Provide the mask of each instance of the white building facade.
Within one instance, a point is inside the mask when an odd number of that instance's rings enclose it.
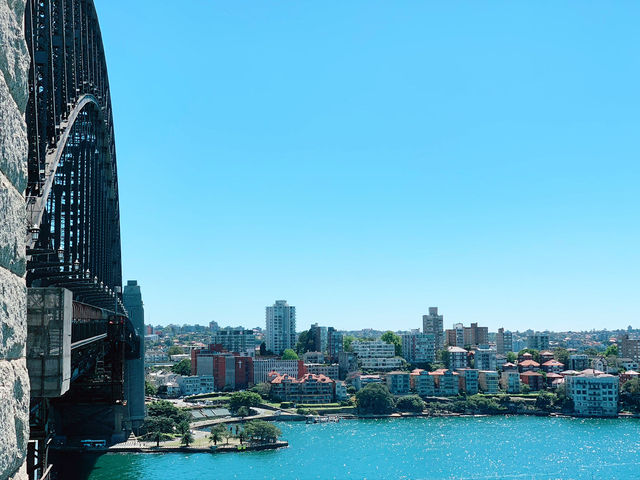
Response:
[[[266,349],[276,354],[280,354],[286,349],[294,349],[296,342],[296,310],[294,306],[289,306],[285,300],[277,300],[273,306],[266,306]]]

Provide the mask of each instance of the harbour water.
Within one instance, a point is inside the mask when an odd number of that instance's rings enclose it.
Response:
[[[640,479],[640,421],[629,419],[582,419],[514,416],[430,418],[345,421],[327,424],[284,423],[278,424],[291,447],[274,451],[225,454],[147,454],[103,455],[99,457],[67,458],[63,466],[65,479],[116,480],[167,479],[176,480],[239,479],[475,479]]]

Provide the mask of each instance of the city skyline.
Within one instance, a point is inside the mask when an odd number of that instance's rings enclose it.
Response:
[[[447,324],[477,322],[492,329],[581,329],[637,324],[640,301],[637,297],[640,229],[637,219],[640,168],[636,162],[640,71],[635,59],[639,33],[633,21],[640,6],[630,3],[611,5],[535,5],[524,2],[485,4],[351,2],[337,6],[218,2],[198,4],[199,16],[192,15],[189,8],[167,11],[150,4],[99,0],[97,6],[108,61],[117,141],[124,279],[137,278],[144,289],[147,319],[153,323],[209,321],[259,324],[263,307],[279,297],[298,305],[300,328],[317,322],[343,329],[384,328],[391,320],[406,329],[418,327],[428,305],[439,305]]]

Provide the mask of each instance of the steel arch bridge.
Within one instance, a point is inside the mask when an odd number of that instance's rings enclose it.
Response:
[[[119,422],[127,416],[125,370],[128,360],[140,357],[140,338],[129,320],[120,295],[122,280],[118,180],[112,110],[106,62],[99,24],[93,0],[26,0],[25,19],[25,38],[31,58],[26,118],[28,139],[28,181],[26,191],[26,230],[28,306],[27,362],[31,381],[31,436],[27,461],[30,478],[47,478],[48,446],[55,433],[78,434],[100,428],[124,431]],[[49,360],[61,366],[54,389],[46,365]],[[71,325],[64,327],[64,311],[71,319]],[[66,334],[69,338],[65,359],[63,353]]]
[[[27,120],[29,145],[28,182],[26,193],[28,230],[27,234],[28,262],[27,282],[29,286],[65,286],[74,292],[74,298],[99,307],[124,310],[115,290],[121,283],[121,256],[117,166],[111,103],[106,63],[99,25],[93,0],[27,0],[25,16],[25,33],[31,60]]]

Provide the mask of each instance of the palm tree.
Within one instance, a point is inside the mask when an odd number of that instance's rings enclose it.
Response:
[[[211,428],[210,432],[209,441],[213,441],[215,446],[216,444],[217,446],[217,442],[222,440],[223,435],[223,431],[227,430],[221,425],[216,425]]]
[[[181,438],[181,444],[187,447],[195,440],[190,432],[191,431],[184,432]]]

